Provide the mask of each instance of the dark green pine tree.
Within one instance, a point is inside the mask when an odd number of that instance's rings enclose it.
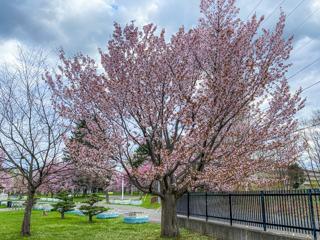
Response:
[[[97,215],[98,214],[108,210],[110,208],[106,208],[101,206],[95,206],[95,204],[101,200],[98,195],[94,194],[90,195],[86,201],[84,201],[85,205],[81,205],[80,208],[80,209],[84,214],[88,216],[89,222],[90,223],[94,222],[93,221],[93,216]]]
[[[75,205],[74,201],[73,203],[73,198],[68,196],[69,195],[65,192],[60,192],[57,197],[60,201],[52,205],[54,207],[53,210],[58,211],[61,215],[61,219],[64,219],[65,212],[69,211],[74,209]]]
[[[145,162],[149,152],[148,146],[145,144],[140,146],[135,150],[135,152],[132,161],[133,161],[132,164],[133,167],[137,168],[143,164]]]
[[[77,141],[77,142],[88,146],[93,147],[90,143],[84,140],[85,135],[84,131],[87,130],[88,130],[87,125],[85,120],[80,120],[77,124],[75,131],[72,131],[72,134],[70,138],[71,141]],[[63,151],[64,153],[63,161],[64,160],[68,162],[68,161],[72,161],[70,154],[67,148]]]
[[[305,182],[306,178],[305,173],[302,167],[299,166],[299,164],[295,163],[289,166],[287,171],[289,183],[291,188],[296,189],[297,189]]]

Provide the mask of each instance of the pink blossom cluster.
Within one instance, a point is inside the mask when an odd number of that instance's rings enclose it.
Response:
[[[0,170],[0,191],[3,190],[6,192],[11,192],[13,190],[14,184],[13,177],[9,174],[5,172],[1,172]]]
[[[48,175],[44,178],[42,183],[39,188],[38,191],[44,193],[57,193],[63,191],[71,191],[75,189],[76,188],[75,181],[75,169],[74,167],[71,163],[61,162],[54,165],[50,166],[50,170],[48,171]]]

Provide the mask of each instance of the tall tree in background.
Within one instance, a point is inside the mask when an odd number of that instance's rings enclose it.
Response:
[[[27,198],[21,230],[21,236],[30,236],[30,225],[31,211],[35,201],[35,194],[37,190],[51,174],[62,171],[62,168],[57,167],[61,158],[61,152],[63,145],[62,135],[64,134],[65,130],[60,123],[59,116],[53,109],[50,102],[50,92],[47,86],[42,79],[42,74],[46,67],[45,58],[41,50],[24,50],[20,49],[19,54],[14,64],[4,66],[1,70],[0,75],[0,148],[3,153],[2,157],[3,167],[6,171],[14,172],[17,177],[25,182],[27,186]]]
[[[160,197],[162,206],[161,236],[172,237],[179,235],[176,214],[176,200],[190,189],[209,185],[211,189],[229,190],[240,182],[255,181],[256,172],[272,171],[296,161],[300,149],[297,144],[299,136],[292,133],[297,129],[296,113],[303,105],[299,91],[291,95],[285,74],[290,65],[287,61],[292,48],[291,37],[288,41],[282,38],[286,17],[282,14],[274,30],[257,31],[263,19],[257,20],[256,15],[247,21],[241,21],[238,17],[238,10],[234,5],[235,0],[201,0],[201,17],[198,26],[186,32],[183,27],[166,43],[164,30],[158,35],[153,24],[145,25],[141,31],[132,23],[122,28],[116,23],[112,39],[108,43],[107,53],[100,51],[102,65],[105,71],[99,74],[94,60],[81,54],[69,60],[61,51],[62,64],[59,72],[54,77],[48,73],[46,79],[55,93],[54,104],[62,116],[78,121],[85,120],[88,128],[85,139],[99,150],[82,153],[95,156],[87,159],[93,164],[100,165],[99,154],[106,154],[105,159],[112,159],[120,163],[135,186],[143,192],[150,192]],[[143,164],[137,167],[134,160],[135,150],[143,145],[147,147],[147,157]],[[281,152],[281,159],[275,157],[276,152]],[[139,168],[147,170],[142,172]]]
[[[302,163],[306,171],[307,179],[309,180],[311,187],[316,188],[320,188],[320,128],[319,130],[320,122],[320,111],[316,111],[313,115],[311,119],[306,123],[307,126],[303,134],[303,138],[306,149],[306,157]]]
[[[106,201],[109,202],[108,190],[111,180],[114,169],[116,166],[115,162],[108,158],[108,154],[100,150],[100,144],[91,142],[87,140],[86,136],[91,133],[89,129],[85,120],[78,120],[76,126],[70,138],[66,143],[67,149],[65,152],[65,160],[70,163],[74,165],[75,169],[75,182],[79,187],[83,187],[86,192],[89,189],[97,188],[101,189],[105,192],[106,196]],[[95,117],[93,117],[93,121],[96,121]]]

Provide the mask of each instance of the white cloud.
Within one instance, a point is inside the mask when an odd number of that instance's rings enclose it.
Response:
[[[320,7],[320,0],[313,0],[311,4],[310,5],[310,6],[312,9]]]
[[[105,14],[112,14],[112,4],[114,4],[114,0],[89,0],[91,1],[85,0],[69,0],[67,1],[63,0],[59,0],[57,1],[52,1],[52,9],[56,9],[57,16],[57,20],[61,21],[67,18],[80,17],[80,19],[82,15],[85,15],[97,12],[105,12]],[[94,17],[94,15],[91,16]]]
[[[138,6],[134,10],[132,9],[126,9],[128,14],[127,17],[132,17],[132,20],[135,20],[138,25],[145,25],[151,22],[152,20],[152,16],[156,14],[159,9],[159,2],[158,0],[154,0],[153,1],[149,1],[146,5]]]
[[[16,60],[15,56],[17,55],[18,51],[18,46],[22,46],[23,44],[19,41],[16,39],[11,39],[7,40],[0,40],[0,64],[7,63],[14,63]]]

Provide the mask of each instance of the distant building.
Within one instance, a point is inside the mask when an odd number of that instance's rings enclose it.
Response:
[[[304,170],[306,178],[305,182],[303,184],[304,187],[307,188],[319,188],[320,186],[320,171],[306,170]]]

